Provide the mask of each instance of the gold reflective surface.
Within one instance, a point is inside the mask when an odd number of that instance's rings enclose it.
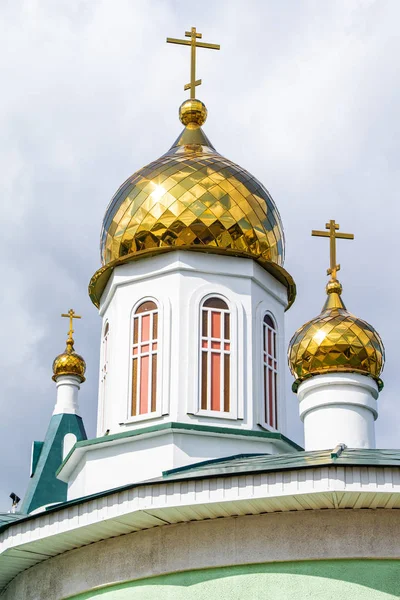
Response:
[[[195,99],[190,99],[182,103],[179,110],[179,116],[180,120],[185,127],[193,128],[197,128],[202,126],[205,122],[207,118],[207,109],[203,102]]]
[[[84,359],[74,351],[70,353],[66,352],[56,357],[53,363],[53,380],[56,380],[57,377],[63,375],[73,375],[78,376],[81,380],[81,382],[85,381],[84,372],[85,374],[86,366]]]
[[[330,373],[351,372],[372,376],[377,381],[379,386],[383,385],[379,378],[384,365],[384,348],[381,338],[372,326],[348,312],[341,299],[341,285],[337,280],[329,282],[327,287],[328,297],[321,314],[304,325],[295,333],[289,345],[288,359],[291,372],[297,379],[297,383],[313,375]]]
[[[57,356],[53,362],[53,375],[52,379],[55,381],[59,375],[73,375],[80,378],[81,382],[86,381],[84,376],[86,368],[86,364],[83,358],[74,351],[74,340],[72,336],[74,332],[73,327],[73,319],[81,319],[81,316],[78,316],[73,309],[70,309],[67,314],[60,315],[63,317],[69,318],[69,328],[65,352]]]
[[[104,219],[101,240],[101,252],[103,265],[132,254],[148,250],[154,251],[167,247],[203,247],[221,249],[227,253],[238,251],[282,265],[284,257],[284,237],[280,216],[270,194],[257,179],[240,167],[216,152],[200,128],[191,129],[187,127],[169,152],[131,176],[119,189],[110,203]]]

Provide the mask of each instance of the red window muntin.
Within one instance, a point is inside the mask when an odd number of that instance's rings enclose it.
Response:
[[[149,300],[142,303],[135,311],[133,321],[132,373],[132,401],[131,412],[132,416],[139,416],[154,413],[156,410],[157,380],[158,325],[158,309],[156,303]]]
[[[206,411],[212,411],[226,413],[230,412],[230,402],[231,336],[230,311],[225,301],[217,297],[213,297],[204,301],[201,310],[201,361],[200,365],[201,379],[200,409]]]
[[[263,374],[264,414],[265,422],[267,425],[277,429],[278,425],[277,416],[277,341],[275,324],[270,315],[266,314],[263,320]]]

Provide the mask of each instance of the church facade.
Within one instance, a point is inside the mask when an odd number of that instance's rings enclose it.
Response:
[[[345,308],[336,259],[336,239],[353,239],[332,220],[314,235],[330,239],[330,264],[326,298],[321,313],[294,332],[288,351],[284,344],[285,312],[295,300],[296,284],[284,267],[285,237],[278,209],[264,185],[243,168],[219,154],[202,129],[208,115],[205,105],[196,98],[195,49],[220,47],[199,41],[202,37],[193,27],[184,40],[167,39],[192,48],[191,96],[178,111],[184,130],[166,153],[123,182],[107,207],[101,233],[102,265],[89,282],[89,294],[102,319],[97,429],[96,437],[88,440],[79,410],[79,391],[85,380],[85,361],[74,349],[74,310],[64,315],[70,323],[65,351],[52,363],[57,398],[44,441],[33,443],[29,486],[18,512],[0,516],[0,597],[5,599],[46,600],[134,600],[299,598],[385,600],[400,596],[400,451],[375,449],[375,424],[383,383],[384,347],[377,330]],[[305,435],[304,450],[288,437],[287,417],[294,400],[287,397],[284,384],[287,356]]]

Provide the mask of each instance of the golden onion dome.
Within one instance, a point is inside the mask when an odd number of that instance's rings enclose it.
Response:
[[[78,377],[82,384],[85,380],[86,363],[82,356],[76,353],[74,349],[74,341],[72,337],[72,323],[66,344],[65,352],[59,355],[54,359],[52,369],[53,367],[53,374],[52,378],[55,382],[59,376],[68,375]],[[67,316],[66,314],[61,316]]]
[[[101,256],[103,267],[94,275],[89,286],[89,293],[93,302],[98,306],[102,293],[113,268],[119,264],[146,256],[178,249],[247,257],[255,259],[288,288],[288,306],[293,302],[295,295],[295,285],[291,277],[282,267],[284,260],[284,235],[280,215],[270,194],[258,180],[244,169],[219,154],[201,129],[207,117],[207,109],[201,101],[191,98],[180,106],[179,117],[185,128],[168,152],[155,161],[135,173],[121,186],[112,199],[105,214],[101,236]]]
[[[294,392],[302,381],[314,375],[333,373],[357,373],[373,377],[377,382],[380,390],[383,386],[383,382],[379,378],[384,366],[384,347],[380,336],[372,326],[348,312],[341,298],[342,287],[338,280],[331,280],[327,286],[328,297],[320,315],[306,323],[295,333],[290,342],[288,353],[289,366],[293,375],[297,378],[293,386]]]

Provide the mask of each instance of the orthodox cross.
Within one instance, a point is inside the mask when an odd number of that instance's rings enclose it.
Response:
[[[201,79],[196,80],[195,70],[196,72],[196,48],[203,48],[219,50],[220,49],[220,45],[201,42],[197,41],[197,40],[202,38],[202,34],[197,32],[195,27],[192,27],[190,32],[185,32],[186,37],[190,38],[191,41],[172,38],[166,38],[167,43],[171,43],[183,45],[191,46],[191,78],[190,83],[184,86],[185,91],[190,89],[190,98],[195,100],[195,87],[201,85],[202,81]]]
[[[69,326],[68,337],[67,344],[69,340],[72,344],[73,342],[72,334],[74,333],[73,324],[73,319],[81,319],[81,316],[78,316],[73,309],[70,309],[67,314],[61,314],[61,317],[64,317],[69,318]]]
[[[337,271],[340,270],[340,264],[336,264],[336,239],[354,239],[354,234],[346,233],[338,233],[340,226],[334,220],[330,220],[325,226],[328,231],[320,231],[312,230],[312,236],[325,237],[330,237],[330,267],[327,271],[327,275],[331,275],[333,281],[337,279]]]

